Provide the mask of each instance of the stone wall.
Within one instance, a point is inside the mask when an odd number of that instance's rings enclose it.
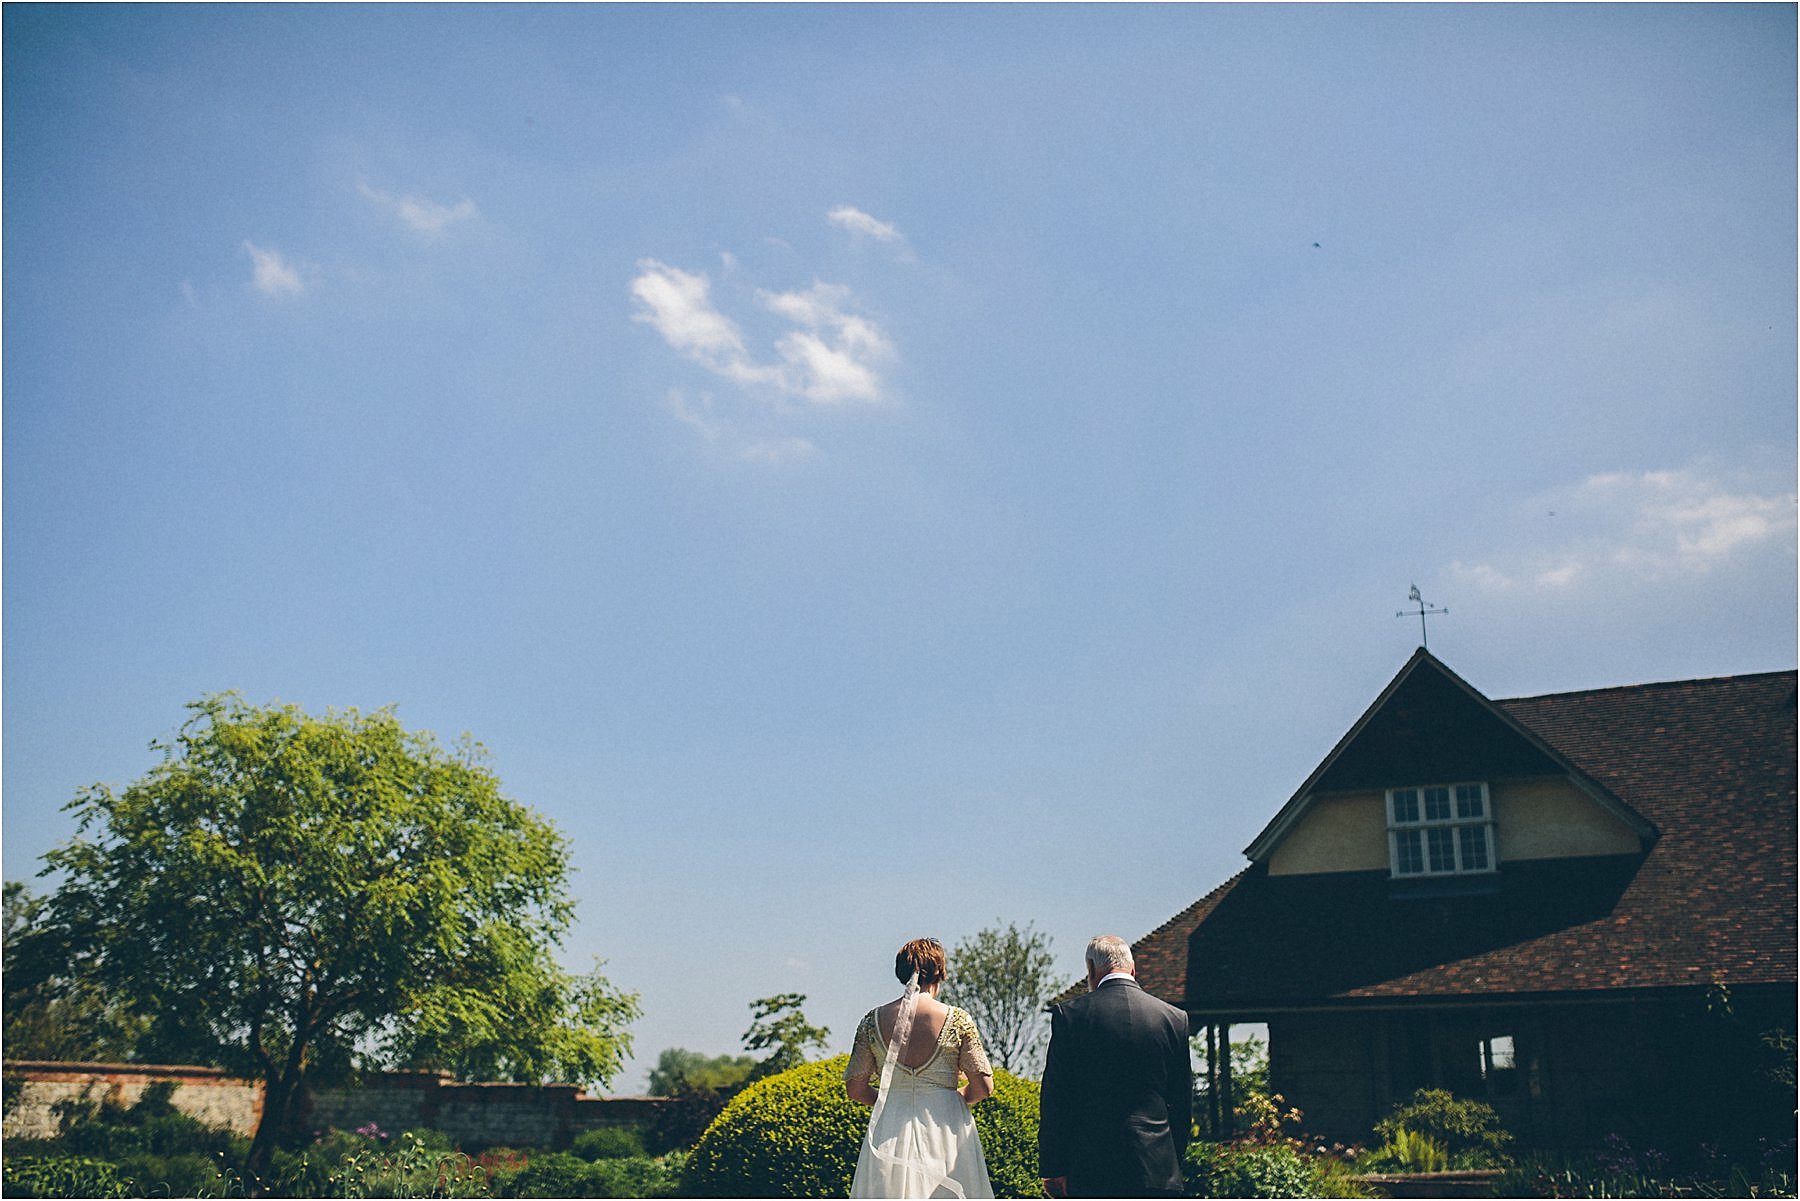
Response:
[[[577,1134],[592,1128],[649,1124],[671,1100],[658,1097],[592,1097],[572,1085],[462,1084],[441,1073],[395,1072],[368,1074],[359,1087],[316,1091],[302,1120],[311,1130],[356,1129],[372,1123],[389,1136],[420,1127],[443,1131],[459,1144],[566,1147]],[[173,1081],[172,1103],[182,1113],[248,1135],[261,1117],[262,1084],[230,1078],[217,1069],[184,1066],[63,1063],[8,1060],[3,1067],[9,1096],[3,1131],[5,1140],[54,1136],[57,1126],[54,1105],[71,1099],[130,1106],[156,1081]]]
[[[137,1102],[151,1085],[164,1080],[174,1083],[171,1101],[177,1109],[210,1125],[226,1127],[244,1134],[252,1132],[260,1119],[262,1104],[261,1084],[233,1079],[217,1069],[196,1066],[8,1061],[3,1065],[9,1101],[3,1118],[4,1139],[53,1137],[57,1130],[56,1104],[63,1102],[107,1103],[127,1107]],[[20,1093],[16,1104],[11,1097],[14,1088]]]

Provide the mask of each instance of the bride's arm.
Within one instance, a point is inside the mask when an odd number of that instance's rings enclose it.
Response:
[[[963,1011],[958,1010],[956,1020],[960,1028],[960,1041],[957,1066],[968,1082],[958,1091],[967,1105],[972,1106],[992,1095],[994,1091],[992,1068],[972,1019]]]
[[[846,1070],[845,1082],[846,1092],[851,1100],[866,1106],[872,1106],[878,1098],[878,1089],[869,1082],[876,1070],[876,1058],[871,1044],[870,1019],[866,1016],[855,1037],[849,1064]]]
[[[969,1075],[967,1084],[958,1091],[967,1105],[972,1106],[992,1095],[994,1088],[994,1081],[991,1074]]]

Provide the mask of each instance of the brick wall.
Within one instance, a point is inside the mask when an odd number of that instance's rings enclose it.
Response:
[[[396,1072],[367,1074],[360,1087],[316,1091],[304,1120],[309,1129],[355,1129],[372,1122],[389,1135],[428,1126],[464,1144],[566,1147],[576,1134],[592,1128],[648,1124],[671,1101],[656,1097],[591,1097],[572,1085],[462,1084],[441,1073]],[[248,1135],[261,1117],[262,1084],[232,1079],[216,1069],[186,1066],[63,1063],[10,1060],[3,1065],[9,1093],[16,1087],[20,1097],[4,1114],[4,1139],[51,1137],[56,1133],[55,1103],[83,1099],[129,1106],[157,1081],[169,1080],[176,1085],[171,1100],[177,1109],[212,1125],[224,1126]]]

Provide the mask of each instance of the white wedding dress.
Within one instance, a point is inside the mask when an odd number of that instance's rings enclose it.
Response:
[[[970,1109],[958,1092],[959,1075],[991,1074],[991,1068],[973,1021],[965,1011],[951,1007],[931,1057],[914,1069],[889,1060],[889,1049],[880,1036],[876,1010],[868,1013],[859,1025],[846,1078],[879,1081],[879,1093],[861,1149],[850,1193],[851,1198],[990,1198],[994,1196],[978,1134]],[[895,1028],[896,1044],[910,1027],[915,996],[910,994]]]

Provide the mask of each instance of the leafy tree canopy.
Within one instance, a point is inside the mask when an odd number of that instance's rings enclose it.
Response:
[[[4,982],[4,1042],[8,1058],[100,1062],[129,1060],[148,1032],[143,1020],[90,979],[72,979],[66,973],[66,950],[49,939],[32,940],[26,936],[41,922],[43,902],[20,881],[4,883],[4,948],[0,977]]]
[[[988,927],[957,943],[949,956],[949,969],[941,999],[966,1010],[975,1021],[993,1062],[1013,1073],[1033,1075],[1041,1071],[1042,1051],[1049,1033],[1044,1007],[1064,984],[1055,974],[1049,938],[1029,924],[1022,930],[1010,921],[1005,927]]]
[[[255,707],[227,693],[202,699],[175,738],[153,744],[163,761],[120,793],[99,784],[77,795],[78,835],[45,859],[62,880],[26,941],[64,956],[70,978],[88,980],[148,1018],[156,1044],[265,1080],[265,1108],[250,1166],[263,1162],[302,1080],[380,1064],[440,1067],[478,1078],[608,1081],[622,1065],[638,1003],[594,973],[575,977],[558,966],[553,954],[572,918],[565,840],[547,821],[504,796],[478,745],[466,739],[448,753],[428,734],[406,731],[390,710],[330,712],[315,718],[292,706]]]
[[[759,1079],[793,1068],[805,1062],[807,1047],[826,1047],[829,1036],[829,1028],[811,1026],[801,1009],[806,999],[805,994],[787,993],[753,1001],[751,1007],[754,1021],[743,1037],[744,1046],[751,1052],[769,1052],[753,1069],[752,1078]]]
[[[729,1089],[748,1080],[758,1061],[747,1055],[709,1056],[682,1048],[670,1048],[663,1051],[649,1074],[648,1088],[651,1095],[673,1095],[684,1088],[714,1090]]]

